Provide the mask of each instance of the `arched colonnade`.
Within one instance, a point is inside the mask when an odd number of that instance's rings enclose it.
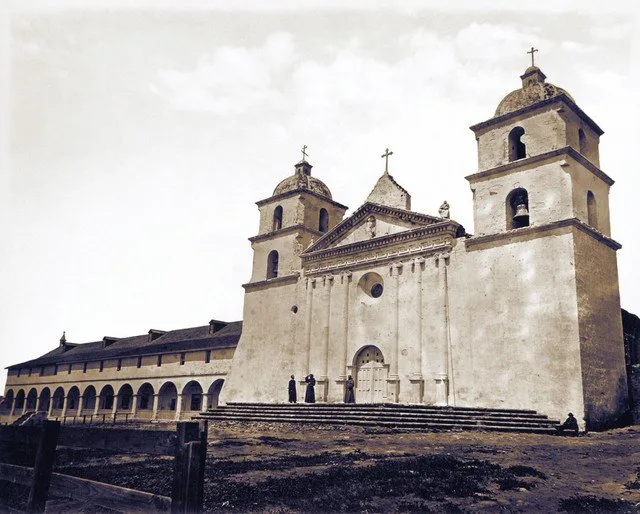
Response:
[[[7,390],[4,400],[0,404],[0,415],[16,416],[31,412],[45,412],[50,417],[105,415],[114,416],[127,413],[133,418],[155,420],[178,420],[187,415],[199,412],[218,405],[218,398],[224,382],[221,377],[210,380],[191,380],[183,383],[166,380],[157,380],[129,382],[121,384],[101,383],[77,386],[73,384],[61,385],[52,390],[50,386],[14,389]]]

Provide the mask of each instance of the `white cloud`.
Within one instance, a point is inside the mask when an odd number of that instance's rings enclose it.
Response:
[[[573,53],[586,54],[595,52],[597,49],[594,45],[589,45],[574,41],[563,41],[560,46],[562,50],[570,53],[573,52]]]
[[[167,99],[177,109],[197,111],[207,111],[220,115],[240,114],[259,107],[277,107],[283,102],[282,94],[274,83],[277,74],[292,64],[295,59],[295,47],[292,35],[285,33],[277,33],[268,37],[261,48],[251,48],[224,46],[217,49],[213,57],[202,57],[195,68],[189,71],[181,71],[169,69],[159,71],[156,80],[149,85],[151,91]]]

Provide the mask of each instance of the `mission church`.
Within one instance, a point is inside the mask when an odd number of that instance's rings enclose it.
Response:
[[[592,429],[612,424],[629,408],[616,254],[621,245],[610,237],[609,190],[614,181],[600,169],[598,144],[603,131],[575,102],[568,92],[546,81],[544,73],[532,64],[521,77],[523,86],[505,96],[490,119],[472,126],[478,149],[478,171],[466,177],[473,194],[474,235],[450,217],[446,201],[436,216],[411,211],[411,195],[388,172],[389,149],[384,153],[385,169],[363,204],[345,219],[347,207],[335,200],[328,186],[315,176],[304,152],[292,175],[280,182],[270,196],[258,202],[259,232],[250,239],[253,252],[253,270],[245,289],[243,321],[230,324],[213,320],[209,326],[170,332],[151,331],[136,343],[130,338],[61,347],[43,357],[10,367],[6,391],[16,413],[18,390],[23,391],[22,413],[26,412],[29,387],[33,390],[31,408],[43,410],[42,390],[62,389],[58,401],[45,404],[49,411],[69,409],[69,390],[78,389],[72,409],[80,414],[88,406],[82,388],[93,387],[91,409],[115,414],[122,409],[122,387],[128,385],[125,410],[157,419],[168,410],[177,419],[186,412],[226,402],[286,402],[288,376],[315,375],[318,402],[343,402],[346,378],[354,377],[356,403],[400,403],[536,410],[559,420],[570,411]],[[109,376],[99,374],[92,362],[111,369]],[[107,408],[99,390],[111,387]],[[174,387],[168,397],[161,391],[169,380]],[[209,368],[221,348],[227,353]],[[69,371],[60,375],[57,368],[64,364]],[[45,373],[45,367],[55,366],[56,373]]]

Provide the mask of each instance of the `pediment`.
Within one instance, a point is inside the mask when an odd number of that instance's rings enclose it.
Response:
[[[403,232],[412,230],[443,221],[441,218],[427,215],[383,205],[367,202],[350,216],[339,224],[308,248],[305,253],[313,252],[372,240]]]

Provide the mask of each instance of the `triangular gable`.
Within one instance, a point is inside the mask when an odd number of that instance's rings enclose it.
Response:
[[[441,218],[378,204],[366,202],[350,216],[306,249],[305,253],[321,250],[385,236],[441,222]],[[371,220],[372,216],[376,221]]]

